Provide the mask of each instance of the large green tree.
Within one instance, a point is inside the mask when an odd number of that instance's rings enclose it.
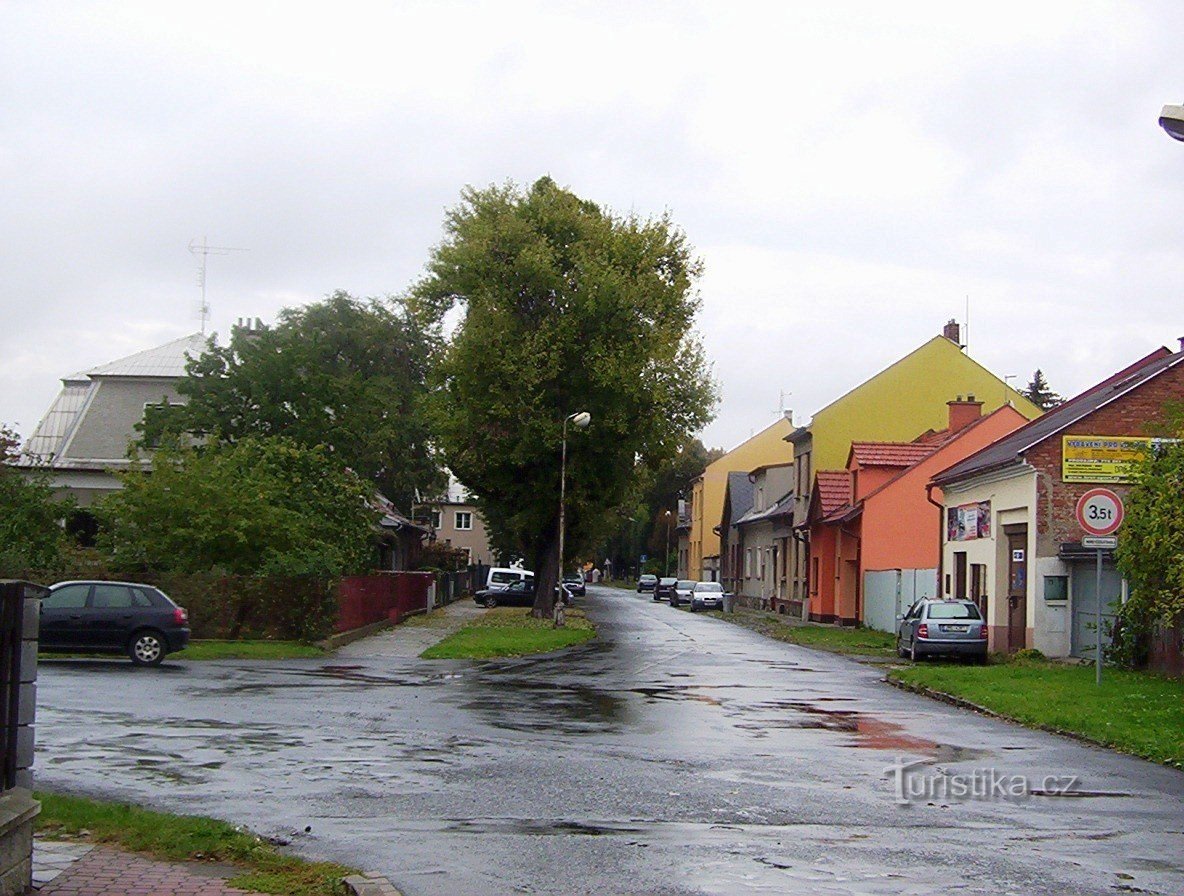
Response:
[[[378,515],[370,503],[372,488],[323,447],[307,448],[287,439],[246,437],[235,443],[196,448],[165,445],[153,454],[151,472],[137,468],[120,474],[123,488],[104,499],[96,508],[102,524],[98,548],[108,554],[113,568],[130,571],[202,572],[212,570],[241,574],[314,575],[333,576],[372,568],[374,525]]]
[[[427,277],[413,290],[416,307],[437,323],[458,304],[462,311],[438,371],[438,435],[450,468],[477,496],[496,545],[533,563],[539,585],[535,614],[549,613],[559,569],[559,501],[562,434],[566,417],[584,410],[592,415],[589,429],[568,431],[566,561],[583,553],[611,528],[642,467],[656,467],[710,418],[716,395],[702,348],[692,328],[700,303],[694,286],[701,269],[683,233],[665,216],[654,219],[615,215],[543,178],[526,190],[513,185],[464,190],[461,203],[446,215],[444,242],[433,252]]]
[[[53,567],[58,560],[66,542],[61,522],[72,507],[72,503],[58,501],[44,476],[35,471],[19,470],[12,466],[19,453],[19,436],[5,424],[0,424],[0,577],[19,574],[28,569]]]
[[[1164,409],[1172,427],[1161,434],[1170,436],[1150,450],[1137,467],[1134,483],[1125,501],[1125,516],[1119,535],[1117,562],[1130,587],[1130,598],[1122,608],[1123,621],[1136,635],[1156,623],[1172,623],[1184,620],[1184,468],[1184,407],[1174,405]]]
[[[210,345],[206,352],[191,361],[177,390],[189,399],[184,406],[163,407],[146,417],[143,442],[152,445],[168,432],[187,432],[202,439],[233,443],[245,438],[282,435],[306,447],[325,445],[341,463],[367,479],[398,504],[407,508],[416,490],[431,492],[443,485],[425,410],[426,378],[437,344],[432,334],[401,300],[361,300],[340,291],[315,304],[281,311],[276,325],[254,333],[236,327],[227,346]]]

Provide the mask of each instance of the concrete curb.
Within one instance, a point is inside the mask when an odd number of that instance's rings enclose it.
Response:
[[[342,882],[349,896],[404,896],[386,877],[372,873],[365,873],[344,878]]]
[[[320,641],[316,642],[316,646],[328,651],[333,650],[376,633],[395,626],[395,622],[388,618],[362,627],[332,635]]]

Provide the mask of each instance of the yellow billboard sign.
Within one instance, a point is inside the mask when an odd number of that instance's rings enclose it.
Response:
[[[1064,436],[1062,449],[1062,482],[1101,483],[1128,483],[1133,481],[1132,468],[1158,440],[1149,437],[1083,436]]]

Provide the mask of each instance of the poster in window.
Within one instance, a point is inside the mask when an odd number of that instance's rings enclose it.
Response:
[[[991,537],[991,510],[990,501],[967,504],[947,508],[947,541],[952,542],[964,541]]]

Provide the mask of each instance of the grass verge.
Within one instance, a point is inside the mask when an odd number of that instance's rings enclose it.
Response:
[[[143,809],[133,806],[43,792],[34,794],[43,806],[37,821],[37,832],[51,836],[78,837],[86,832],[85,839],[168,861],[212,861],[239,866],[243,872],[227,881],[230,886],[265,893],[299,896],[339,896],[343,891],[340,879],[356,872],[352,869],[328,862],[309,862],[279,853],[275,848],[258,837],[224,822],[202,817],[177,816]]]
[[[496,608],[487,611],[481,616],[426,650],[420,655],[427,659],[475,659],[544,653],[581,643],[595,637],[595,627],[580,609],[568,609],[566,616],[566,627],[554,628],[551,620],[533,619],[526,608]]]
[[[961,698],[1007,718],[1041,729],[1077,736],[1118,750],[1178,768],[1184,768],[1184,681],[1167,679],[1144,673],[1105,669],[1101,688],[1096,685],[1094,668],[1035,660],[1021,660],[985,666],[968,666],[926,663],[892,670],[888,678],[914,688],[924,688]]]
[[[730,614],[713,612],[708,614],[745,627],[777,640],[846,655],[895,657],[895,640],[893,634],[865,628],[849,628],[784,622],[774,614],[739,608]]]
[[[199,660],[244,659],[276,660],[283,659],[316,658],[324,656],[326,651],[314,645],[293,641],[243,640],[191,640],[185,649],[169,655],[171,659]]]

